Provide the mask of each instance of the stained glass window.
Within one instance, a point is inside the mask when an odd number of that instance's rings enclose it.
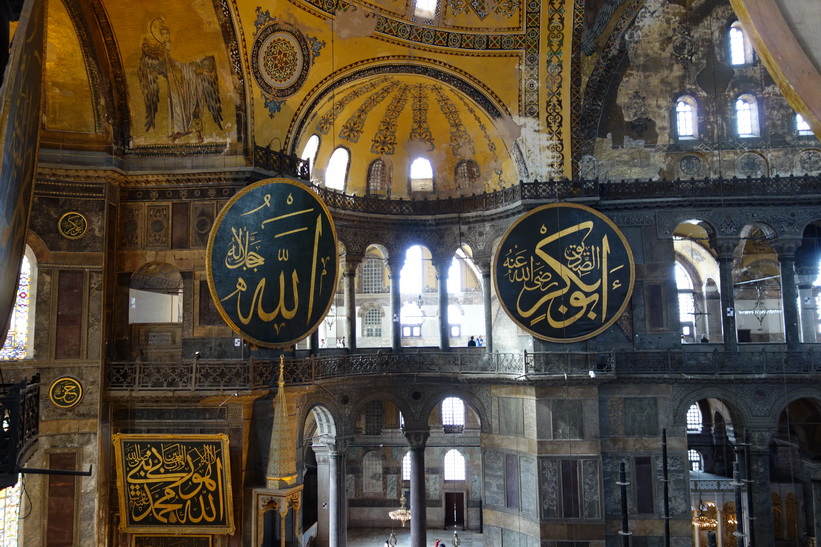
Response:
[[[15,303],[9,328],[2,348],[0,352],[0,360],[25,359],[28,337],[28,329],[30,294],[30,283],[31,273],[29,260],[24,255],[22,263]]]
[[[0,525],[2,525],[2,530],[0,530],[0,547],[16,547],[18,544],[18,522],[21,493],[22,476],[18,476],[18,480],[17,485],[0,490]]]

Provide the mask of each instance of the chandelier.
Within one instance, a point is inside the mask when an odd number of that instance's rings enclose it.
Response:
[[[397,520],[401,521],[403,528],[405,525],[405,523],[411,519],[411,515],[410,511],[406,507],[406,499],[403,493],[400,499],[400,508],[396,510],[389,512],[389,517],[393,520]]]
[[[697,512],[694,516],[692,522],[695,527],[702,529],[715,529],[717,525],[717,512],[716,505],[711,501],[704,502],[700,500],[698,505]]]

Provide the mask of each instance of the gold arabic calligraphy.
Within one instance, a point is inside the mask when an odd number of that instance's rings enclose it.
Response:
[[[606,234],[596,241],[591,241],[595,223],[591,221],[584,221],[551,234],[543,224],[540,229],[541,238],[532,250],[515,245],[508,249],[503,264],[504,278],[519,289],[516,298],[516,313],[532,326],[544,320],[552,329],[563,329],[572,325],[585,316],[590,320],[605,323],[608,318],[608,299],[611,292],[622,287],[622,280],[614,275],[624,268],[626,264],[611,264],[611,242]],[[553,256],[546,248],[566,238],[571,242],[564,245],[560,257]]]
[[[210,525],[224,524],[226,520],[226,500],[227,492],[221,449],[219,443],[204,443],[144,442],[130,444],[124,447],[124,470],[130,522],[135,524]]]
[[[326,266],[330,260],[331,256],[319,256],[320,240],[323,234],[322,220],[324,216],[314,208],[306,208],[266,218],[250,226],[231,227],[232,237],[225,255],[224,264],[227,269],[256,272],[267,263],[265,253],[273,250],[268,258],[279,263],[287,263],[290,259],[290,250],[287,243],[271,246],[270,238],[263,240],[262,233],[269,224],[275,229],[284,219],[305,218],[305,225],[294,228],[291,222],[273,234],[273,240],[288,241],[287,237],[308,231],[315,217],[313,244],[310,262],[310,285],[308,293],[306,324],[311,324],[316,291],[322,292],[325,278],[329,273]],[[219,300],[224,302],[236,297],[236,316],[242,324],[247,325],[255,318],[269,324],[277,319],[290,320],[296,316],[300,306],[300,278],[297,269],[305,265],[297,264],[287,273],[284,266],[274,277],[274,283],[278,284],[278,290],[273,288],[273,295],[279,294],[277,304],[265,306],[265,302],[270,302],[272,297],[266,297],[266,286],[272,282],[266,277],[260,278],[254,288],[249,304],[242,298],[250,288],[244,276],[237,277],[233,292]],[[238,215],[243,217],[274,207],[271,194],[265,194],[261,204]],[[277,333],[285,324],[284,320],[272,324]],[[294,202],[293,195],[289,193],[284,204],[291,206]],[[297,246],[304,244],[304,239],[291,243]],[[318,284],[317,288],[317,268],[320,268]],[[285,294],[290,283],[290,296]]]

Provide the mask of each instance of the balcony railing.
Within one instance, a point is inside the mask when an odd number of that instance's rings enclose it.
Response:
[[[493,192],[467,196],[425,200],[386,199],[380,196],[355,196],[320,187],[313,187],[331,209],[372,214],[395,215],[435,215],[458,214],[492,210],[520,204],[527,201],[562,201],[571,200],[608,201],[631,200],[680,200],[697,201],[721,198],[789,197],[799,195],[805,200],[814,195],[821,200],[821,176],[804,176],[686,180],[664,181],[643,180],[602,182],[585,180],[559,180],[523,182]]]
[[[0,384],[0,417],[2,421],[0,429],[0,489],[16,484],[20,468],[31,454],[38,440],[39,430],[39,375],[35,375],[30,382],[25,381],[14,384]]]
[[[718,349],[714,351],[648,351],[509,353],[466,351],[436,352],[385,352],[323,356],[286,360],[285,380],[288,385],[304,385],[342,377],[391,375],[448,376],[462,380],[477,379],[515,382],[587,377],[659,376],[675,375],[679,377],[709,377],[717,375],[753,376],[768,375],[808,375],[821,374],[821,353],[810,349],[797,352],[787,352],[781,349],[757,348],[750,351],[727,353]],[[277,362],[246,360],[210,360],[167,362],[108,362],[108,389],[115,391],[129,390],[140,391],[172,390],[176,391],[247,390],[271,387],[276,380]]]

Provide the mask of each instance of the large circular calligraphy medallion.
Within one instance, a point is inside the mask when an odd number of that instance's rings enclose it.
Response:
[[[221,211],[210,234],[206,254],[207,277],[211,295],[221,316],[234,331],[253,343],[267,347],[289,346],[304,338],[317,328],[326,315],[335,294],[338,271],[338,255],[336,230],[327,207],[309,188],[300,183],[286,179],[268,179],[249,186],[236,194]]]
[[[306,38],[296,29],[286,28],[277,24],[270,24],[262,29],[256,38],[252,49],[253,71],[256,82],[265,93],[273,97],[286,97],[292,95],[299,90],[306,78],[310,64],[311,55]]]
[[[624,236],[610,220],[595,210],[582,205],[564,203],[541,206],[516,221],[506,232],[494,258],[494,282],[497,295],[503,308],[515,323],[538,338],[553,342],[574,342],[588,339],[604,331],[619,318],[631,297],[635,275],[632,253]]]

